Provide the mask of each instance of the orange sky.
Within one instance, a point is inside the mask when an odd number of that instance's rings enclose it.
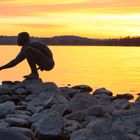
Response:
[[[78,35],[80,36],[101,38],[130,36],[140,36],[140,0],[0,0],[0,35],[16,35],[22,31],[28,31],[32,36],[36,36],[40,37],[44,36],[47,37],[59,35]]]

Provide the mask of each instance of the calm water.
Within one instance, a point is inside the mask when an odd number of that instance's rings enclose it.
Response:
[[[95,89],[100,87],[104,87],[112,91],[116,94],[117,93],[127,93],[127,92],[135,94],[140,92],[140,47],[105,47],[73,46],[49,46],[53,52],[56,63],[55,67],[52,71],[48,72],[40,72],[40,77],[45,81],[51,81],[55,82],[58,86],[64,86],[68,84],[74,85],[81,84],[87,84],[91,86]],[[26,60],[20,64],[13,68],[2,71],[0,71],[0,82],[4,80],[23,80],[22,76],[31,72],[27,64]],[[8,62],[13,58],[14,58],[21,48],[17,46],[0,46],[0,66]]]

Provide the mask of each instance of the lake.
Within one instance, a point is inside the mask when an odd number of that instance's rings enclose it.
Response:
[[[56,63],[55,67],[52,71],[46,72],[39,72],[41,77],[44,82],[55,82],[59,86],[67,86],[67,84],[76,85],[82,84],[86,84],[91,86],[95,89],[102,87],[104,87],[111,91],[115,94],[120,93],[130,93],[135,94],[140,92],[140,47],[105,47],[97,46],[99,47],[93,46],[48,46],[52,51],[54,55],[55,63]],[[22,76],[30,73],[30,70],[26,60],[13,68],[0,71],[0,83],[4,80],[23,80]],[[5,64],[15,57],[18,52],[19,52],[20,48],[19,46],[12,46],[2,45],[0,48],[0,65]]]

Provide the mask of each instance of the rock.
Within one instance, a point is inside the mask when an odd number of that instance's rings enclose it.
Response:
[[[101,119],[92,120],[86,127],[86,128],[91,130],[95,133],[93,134],[99,135],[103,135],[107,133],[111,130],[112,121],[109,119],[103,118],[99,118]]]
[[[78,89],[82,92],[91,92],[93,90],[90,86],[86,85],[79,85],[71,87],[74,89]]]
[[[5,86],[0,86],[0,95],[4,95],[9,94],[9,92],[8,88],[3,87]]]
[[[21,114],[9,114],[5,116],[7,117],[5,118],[12,118],[10,117],[15,118],[23,119],[28,121],[30,118],[30,116],[29,115]]]
[[[134,115],[139,114],[140,114],[140,110],[117,110],[113,112],[112,111],[112,115],[115,117],[128,116],[136,114]]]
[[[26,106],[16,105],[16,110],[26,110]]]
[[[15,103],[16,105],[20,100],[20,99],[17,95],[13,95],[11,96],[4,96],[0,99],[2,99],[2,102],[10,101]]]
[[[7,103],[0,104],[0,118],[2,118],[8,114],[16,113],[15,112],[15,104],[13,102],[9,101],[5,102]]]
[[[140,140],[140,137],[134,134],[127,134],[123,136],[122,139],[123,140]]]
[[[15,84],[11,81],[2,81],[2,85],[6,85],[4,84],[11,85]]]
[[[29,138],[25,136],[20,133],[14,132],[10,132],[7,130],[0,130],[0,140],[31,140]]]
[[[33,94],[37,94],[47,91],[51,91],[58,92],[58,89],[55,83],[51,82],[45,83],[43,83],[41,79],[32,79],[28,80],[24,80],[22,83],[23,88],[24,87]]]
[[[79,111],[66,115],[65,118],[69,120],[74,120],[79,122],[80,123],[84,121],[86,116],[88,115],[86,114],[85,110],[83,111],[84,110],[80,111]]]
[[[9,118],[5,118],[4,121],[8,123],[10,126],[23,127],[28,127],[29,125],[28,121],[20,118],[8,117]]]
[[[60,114],[64,116],[65,115],[72,113],[72,110],[70,110],[68,104],[54,104],[51,108],[51,109],[56,111],[60,113]]]
[[[30,94],[30,92],[24,88],[19,88],[15,90],[15,92],[14,90],[15,94],[20,95],[26,95]]]
[[[74,97],[75,94],[81,94],[80,90],[79,89],[75,89],[67,87],[61,87],[59,88],[61,95],[62,95],[67,99],[69,100]]]
[[[31,116],[33,114],[29,111],[19,110],[16,110],[16,114],[21,114]]]
[[[140,127],[139,127],[136,132],[136,134],[140,136]]]
[[[17,104],[19,105],[26,106],[27,108],[28,102],[22,101],[21,101]]]
[[[84,121],[87,116],[92,116],[90,115],[94,116],[93,115],[97,117],[102,117],[104,114],[104,112],[101,106],[97,105],[96,105],[92,107],[90,107],[88,108],[83,110],[74,112],[65,116],[68,120],[75,120],[81,123],[82,122]]]
[[[130,100],[134,98],[134,96],[128,93],[124,94],[117,94],[116,97],[118,99],[125,99]]]
[[[114,94],[112,92],[104,88],[98,88],[100,89],[96,89],[93,93],[93,95],[104,94],[108,94],[106,95],[112,96]]]
[[[97,98],[87,93],[83,93],[85,94],[77,94],[73,97],[69,103],[69,109],[73,111],[77,111],[85,109],[91,106],[96,105],[98,104],[98,100],[96,99]]]
[[[130,104],[128,100],[126,99],[117,99],[113,101],[113,103],[116,109],[129,109],[130,108]]]
[[[98,140],[100,139],[96,136],[95,136],[93,131],[89,129],[82,129],[78,130],[73,133],[72,134],[70,138],[70,140]]]
[[[9,124],[5,122],[2,120],[0,120],[0,129],[4,129],[10,126],[9,125]]]
[[[31,123],[35,123],[39,121],[44,118],[50,114],[52,114],[52,113],[60,115],[59,113],[54,110],[50,109],[46,109],[48,110],[44,110],[38,113],[33,114],[29,119],[30,124]]]
[[[67,120],[67,121],[64,126],[64,130],[70,135],[71,134],[80,128],[80,125],[77,121],[73,120]]]
[[[115,98],[113,96],[109,96],[106,94],[98,94],[93,96],[96,97],[98,100],[99,104],[110,103],[112,103],[112,99]]]
[[[104,115],[104,111],[102,106],[100,105],[96,105],[87,109],[86,114],[91,115],[93,115],[97,117],[102,117]]]
[[[140,102],[131,102],[130,105],[130,109],[135,110],[139,110],[140,108]]]
[[[12,132],[16,132],[21,133],[21,134],[26,136],[31,140],[35,140],[35,136],[32,130],[27,128],[15,127],[10,127],[6,129],[7,131]]]
[[[46,106],[49,104],[53,105],[54,104],[58,104],[67,103],[67,99],[61,95],[55,92],[51,91],[48,92],[40,93],[41,94],[31,100],[28,104],[27,106],[27,110],[29,110],[34,113],[37,112],[41,111]]]
[[[52,114],[48,114],[45,118],[41,119],[39,122],[35,123],[33,127],[35,128],[35,132],[37,135],[39,140],[45,139],[43,140],[51,139],[52,137],[52,139],[56,138],[54,139],[59,139],[61,138],[60,134],[61,134],[64,127],[65,122],[64,118],[60,115],[53,113]]]

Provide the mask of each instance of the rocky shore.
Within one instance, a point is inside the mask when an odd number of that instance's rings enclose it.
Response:
[[[45,83],[40,80],[42,79],[29,79],[31,80],[17,81],[3,81],[0,87],[0,140],[140,140],[140,96],[133,102],[128,101],[134,98],[131,94],[122,94],[114,96],[112,92],[104,88],[94,90],[90,87],[86,85],[82,85],[71,87],[58,87],[55,83],[51,82]]]

